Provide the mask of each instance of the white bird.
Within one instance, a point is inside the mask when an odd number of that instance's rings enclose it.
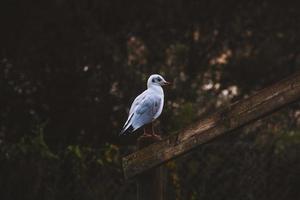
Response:
[[[161,75],[157,74],[152,74],[149,78],[147,82],[147,90],[146,90],[138,96],[136,97],[131,106],[129,113],[128,118],[124,125],[120,134],[126,134],[131,133],[140,128],[144,126],[144,134],[148,135],[148,132],[152,132],[150,134],[154,135],[152,126],[152,122],[159,117],[162,112],[163,107],[164,103],[164,94],[162,86],[171,84],[165,80]]]

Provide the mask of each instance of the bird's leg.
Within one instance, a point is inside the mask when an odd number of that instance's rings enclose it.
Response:
[[[153,143],[161,141],[163,139],[158,135],[157,135],[154,133],[153,124],[151,123],[144,125],[144,134],[138,138],[137,144],[138,148],[145,147]]]
[[[161,139],[160,135],[154,133],[153,123],[150,123],[144,126],[144,132],[143,136],[146,137],[157,138],[155,139],[161,140]]]
[[[155,133],[153,123],[150,123],[149,126],[149,130],[151,130],[151,136],[158,139],[158,140],[162,140],[161,139],[160,135],[159,135]]]
[[[146,124],[144,127],[144,136],[148,136],[153,135],[153,127],[152,123],[148,123],[150,124]]]

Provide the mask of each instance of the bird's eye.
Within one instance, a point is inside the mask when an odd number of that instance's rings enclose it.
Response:
[[[158,83],[159,82],[162,80],[159,76],[157,79]]]
[[[155,81],[154,77],[152,80],[153,84]]]

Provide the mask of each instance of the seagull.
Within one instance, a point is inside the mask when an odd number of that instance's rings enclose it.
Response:
[[[147,82],[147,90],[146,90],[138,96],[136,97],[131,106],[127,120],[124,125],[119,135],[124,135],[129,134],[133,132],[142,127],[144,127],[144,135],[148,136],[149,135],[155,136],[153,129],[153,125],[152,122],[159,117],[162,112],[164,103],[164,94],[162,86],[168,85],[171,83],[164,79],[161,75],[157,74],[152,74],[149,78]]]

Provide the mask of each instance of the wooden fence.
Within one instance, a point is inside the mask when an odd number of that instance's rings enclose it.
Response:
[[[138,145],[139,150],[123,158],[123,165],[124,175],[126,179],[131,178],[136,176],[138,181],[138,200],[145,200],[149,199],[156,200],[164,200],[164,188],[165,181],[163,164],[172,159],[189,152],[202,144],[206,143],[219,136],[230,132],[248,124],[274,112],[279,109],[296,101],[300,98],[300,72],[299,72],[271,86],[266,88],[247,98],[239,101],[219,110],[206,118],[199,121],[177,134],[168,137],[159,141],[157,139],[139,138]]]

